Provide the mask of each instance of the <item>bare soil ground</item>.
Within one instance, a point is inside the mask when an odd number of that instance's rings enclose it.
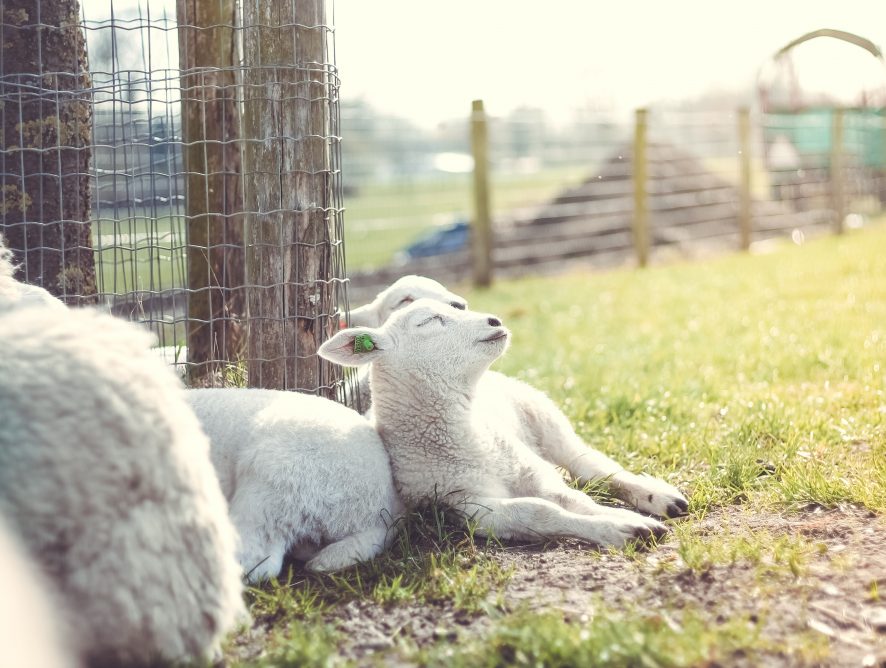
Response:
[[[832,511],[813,510],[780,514],[753,514],[728,508],[709,515],[700,521],[699,530],[715,535],[764,530],[776,535],[799,536],[817,546],[794,575],[789,569],[770,569],[738,561],[730,565],[715,565],[699,571],[685,567],[674,539],[635,559],[614,553],[600,553],[572,542],[493,548],[495,558],[514,572],[504,590],[490,597],[490,610],[560,610],[567,620],[586,620],[601,605],[661,613],[665,622],[680,630],[668,612],[687,606],[703,610],[713,623],[742,616],[759,625],[767,649],[751,658],[735,654],[728,665],[803,666],[804,660],[794,651],[798,636],[823,635],[831,647],[826,666],[886,666],[886,596],[879,600],[871,591],[886,592],[886,522],[869,511],[848,507]],[[421,647],[444,640],[455,641],[467,634],[482,634],[490,625],[489,615],[456,610],[449,604],[381,606],[356,599],[331,613],[329,620],[347,640],[341,654],[363,665],[383,656],[384,665],[409,665],[394,648],[403,642]]]

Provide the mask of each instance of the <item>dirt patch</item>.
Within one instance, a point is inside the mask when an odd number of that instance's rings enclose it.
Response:
[[[743,534],[765,532],[775,539],[782,537],[802,538],[807,546],[794,572],[784,563],[767,569],[767,556],[757,561],[740,557],[735,563],[690,569],[685,564],[673,539],[635,559],[616,553],[601,553],[575,542],[493,548],[490,555],[514,573],[509,583],[489,597],[490,610],[560,611],[567,620],[583,621],[602,603],[609,608],[667,614],[685,607],[701,612],[711,623],[741,616],[759,625],[761,641],[767,646],[762,655],[731,657],[725,665],[774,667],[805,665],[798,646],[805,637],[823,636],[831,648],[826,666],[886,666],[886,521],[865,510],[849,507],[831,511],[813,510],[780,514],[754,514],[738,508],[722,509],[695,523],[696,532],[729,538]],[[387,607],[356,599],[334,610],[326,619],[345,637],[340,655],[363,665],[382,658],[384,665],[409,665],[395,648],[402,645],[424,647],[443,641],[456,641],[468,634],[482,634],[491,627],[489,615],[455,610],[449,602],[422,605],[406,604]],[[251,643],[254,650],[261,646],[258,634]]]
[[[795,575],[785,568],[766,570],[741,560],[734,564],[694,571],[685,567],[673,540],[635,561],[618,554],[602,554],[576,543],[508,547],[495,550],[495,557],[515,573],[495,603],[504,602],[506,609],[561,610],[566,618],[583,619],[601,600],[612,606],[652,611],[690,606],[706,612],[714,622],[741,615],[761,624],[761,635],[774,650],[765,655],[766,666],[787,666],[799,663],[792,644],[798,635],[811,631],[826,636],[831,648],[828,666],[886,665],[886,523],[866,510],[847,508],[830,511],[815,510],[797,513],[755,515],[730,509],[711,514],[697,524],[698,531],[727,536],[749,531],[765,531],[775,536],[801,536],[812,545]],[[427,607],[409,606],[387,609],[364,602],[354,602],[336,616],[339,628],[354,644],[343,649],[347,655],[358,660],[394,644],[397,638],[408,638],[420,646],[466,633],[480,633],[489,626],[486,617],[458,612],[445,605]],[[874,588],[883,593],[881,601],[871,600]],[[734,657],[736,666],[744,663],[743,657]]]

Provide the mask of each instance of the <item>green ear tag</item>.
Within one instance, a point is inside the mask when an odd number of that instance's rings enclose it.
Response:
[[[358,334],[354,340],[354,352],[358,354],[372,351],[375,347],[374,342],[368,334]]]

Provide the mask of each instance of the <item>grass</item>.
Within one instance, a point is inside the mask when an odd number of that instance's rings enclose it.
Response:
[[[353,600],[392,610],[410,606],[450,606],[483,626],[455,643],[448,637],[419,645],[408,634],[376,662],[384,666],[388,659],[424,666],[561,666],[571,665],[672,666],[721,665],[738,656],[753,666],[762,655],[780,656],[799,666],[827,660],[827,641],[810,631],[798,632],[779,646],[766,632],[767,596],[777,596],[779,584],[806,576],[810,562],[828,548],[811,538],[744,524],[740,518],[851,504],[886,512],[886,231],[880,224],[864,231],[796,246],[786,244],[767,256],[731,255],[702,262],[600,274],[580,273],[554,278],[530,278],[499,284],[487,292],[464,291],[473,309],[495,313],[513,330],[513,347],[496,367],[545,390],[563,408],[584,440],[633,468],[664,477],[688,491],[692,516],[674,527],[669,558],[660,557],[659,572],[677,568],[700,575],[711,569],[739,566],[756,579],[760,619],[661,600],[654,611],[597,601],[582,618],[511,608],[499,592],[511,573],[494,557],[499,548],[476,539],[436,505],[403,521],[394,550],[376,561],[332,577],[300,576],[253,591],[249,601],[258,626],[271,629],[260,654],[232,665],[348,665],[340,655],[336,612]],[[631,551],[623,568],[641,568],[664,551]],[[728,507],[735,520],[711,530],[704,516]],[[874,579],[862,594],[873,603],[883,595]]]
[[[754,661],[756,652],[767,645],[760,637],[760,624],[744,617],[710,625],[701,611],[684,610],[674,614],[645,612],[637,610],[619,611],[601,605],[576,623],[567,621],[558,613],[516,614],[501,623],[487,636],[464,645],[439,647],[418,654],[418,665],[434,667],[471,668],[503,668],[507,666],[562,668],[577,666],[609,666],[627,668],[637,666],[697,666],[718,665],[738,652]],[[807,646],[803,651],[814,656],[820,653]]]
[[[699,263],[598,275],[580,274],[552,279],[529,279],[500,284],[489,292],[470,295],[471,308],[497,313],[514,332],[512,351],[496,367],[546,390],[563,408],[585,441],[610,454],[690,487],[693,509],[697,511],[724,504],[790,505],[858,503],[881,512],[886,509],[886,442],[884,438],[886,343],[886,230],[879,226],[860,234],[822,240],[800,247],[786,245],[775,254],[754,257],[736,255]]]

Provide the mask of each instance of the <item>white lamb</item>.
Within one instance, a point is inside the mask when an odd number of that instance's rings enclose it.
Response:
[[[559,421],[547,422],[557,411],[531,411],[542,395],[532,392],[520,404],[505,394],[482,390],[478,386],[490,364],[506,350],[510,335],[496,317],[453,308],[424,298],[395,313],[379,328],[358,327],[341,331],[320,347],[320,355],[347,367],[373,363],[370,370],[376,426],[388,451],[397,488],[407,506],[435,496],[476,521],[478,532],[503,538],[572,537],[600,545],[622,546],[629,540],[663,535],[667,530],[660,522],[633,512],[599,505],[581,492],[569,487],[554,467],[537,454],[542,445],[538,436],[563,431]],[[599,472],[611,460],[591,451]]]
[[[675,487],[651,476],[631,474],[610,458],[589,446],[580,439],[563,413],[546,395],[523,382],[493,371],[486,371],[478,381],[477,394],[481,397],[497,397],[508,413],[520,416],[521,429],[528,433],[526,444],[538,455],[549,462],[567,470],[582,482],[603,480],[613,495],[641,511],[663,517],[679,517],[688,510],[687,501]],[[426,298],[464,310],[467,302],[435,281],[421,276],[405,276],[378,295],[373,302],[350,312],[352,326],[379,327],[396,311],[421,298]],[[368,410],[372,402],[369,376],[364,367],[358,377],[361,410]]]
[[[60,622],[63,617],[57,609],[57,602],[52,600],[48,584],[39,572],[5,522],[0,518],[0,610],[0,666],[36,668],[70,668],[78,664],[70,648]]]
[[[462,310],[468,307],[465,299],[449,291],[437,281],[419,275],[408,275],[402,277],[377,295],[372,302],[349,311],[349,320],[350,326],[378,327],[385,322],[391,313],[410,304],[420,298],[430,298]],[[368,366],[358,370],[357,381],[357,400],[354,405],[364,415],[369,411],[372,401]]]
[[[56,590],[84,661],[106,665],[148,664],[159,659],[169,661],[200,660],[217,652],[222,638],[244,613],[240,570],[235,558],[236,535],[210,461],[208,441],[184,399],[182,383],[149,351],[150,335],[135,326],[89,310],[20,307],[0,315],[0,508]]]
[[[279,575],[285,555],[290,551],[306,561],[309,571],[334,571],[374,557],[385,548],[391,523],[403,510],[394,488],[388,456],[377,432],[368,421],[353,410],[320,397],[282,391],[228,388],[190,390],[185,394],[210,438],[212,460],[229,504],[231,517],[241,536],[239,560],[250,581]]]
[[[0,311],[26,306],[45,306],[60,310],[65,308],[64,304],[43,288],[19,282],[14,277],[14,268],[12,264],[12,252],[4,246],[3,240],[0,236]]]

